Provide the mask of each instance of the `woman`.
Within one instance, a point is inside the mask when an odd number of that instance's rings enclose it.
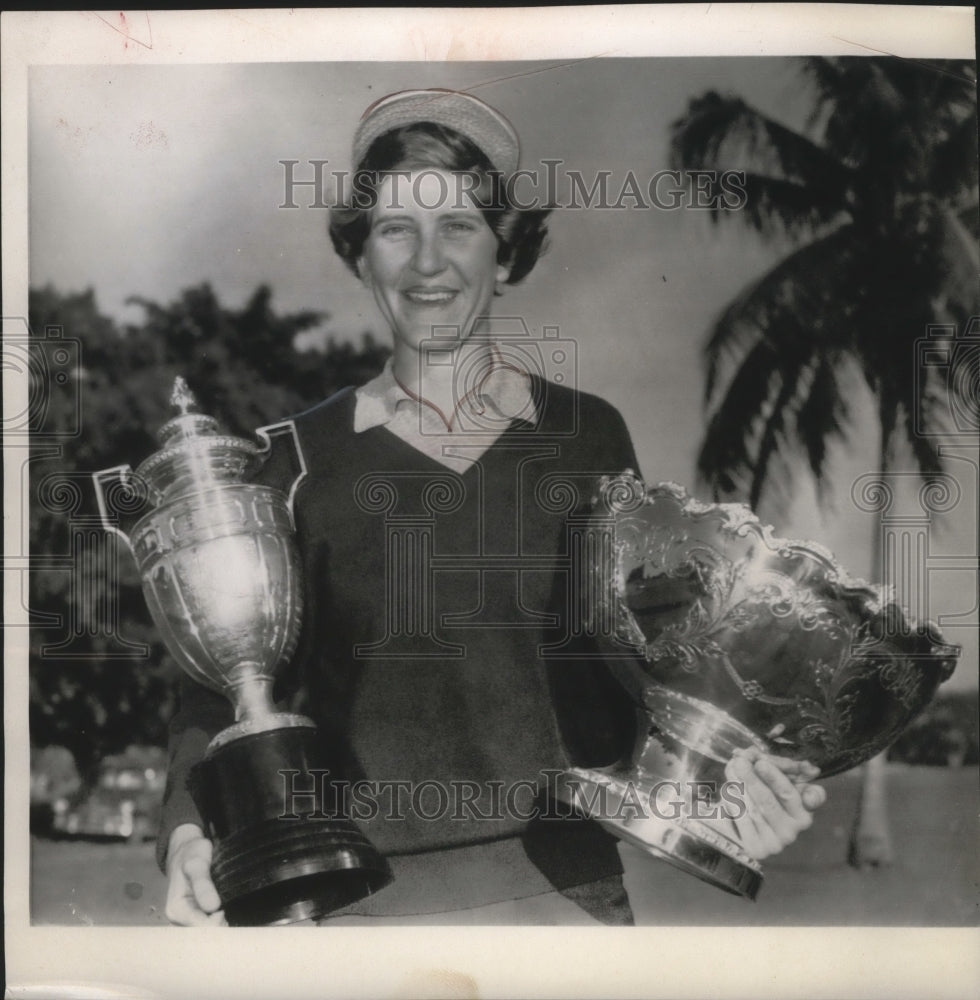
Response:
[[[493,296],[530,273],[545,240],[547,211],[518,211],[508,203],[506,179],[518,168],[519,144],[511,125],[493,109],[466,94],[436,90],[393,94],[368,108],[354,137],[355,185],[351,205],[332,212],[330,231],[336,251],[372,292],[393,336],[393,357],[380,376],[361,388],[344,390],[295,420],[310,473],[296,495],[297,530],[304,561],[307,608],[295,675],[322,733],[329,735],[349,777],[374,782],[378,799],[357,818],[395,870],[392,886],[322,922],[377,920],[429,923],[632,923],[614,840],[591,821],[556,821],[547,806],[548,776],[571,763],[599,766],[617,760],[634,742],[634,711],[625,695],[570,623],[568,515],[586,510],[598,476],[638,467],[626,426],[611,405],[560,382],[570,346],[534,341],[522,329],[500,328],[491,315]],[[183,782],[212,735],[230,721],[228,703],[186,680],[181,709],[172,725],[171,762],[160,858],[170,878],[167,915],[175,923],[223,922],[219,901],[208,874],[210,847]],[[783,848],[807,825],[824,792],[792,781],[813,773],[804,765],[764,758],[734,761],[730,775],[744,783],[748,812],[734,823],[745,849],[759,858]]]

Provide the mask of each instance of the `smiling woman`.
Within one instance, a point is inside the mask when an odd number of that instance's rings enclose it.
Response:
[[[395,337],[395,372],[405,383],[418,368],[411,355],[432,342],[433,325],[437,324],[445,335],[438,340],[460,345],[472,336],[484,337],[495,284],[506,280],[509,270],[497,261],[497,239],[468,195],[459,195],[462,201],[448,200],[449,183],[457,179],[450,173],[427,171],[384,180],[358,266],[363,282],[370,288]]]
[[[332,210],[329,231],[335,250],[371,291],[393,334],[394,355],[391,370],[400,387],[423,401],[451,430],[461,401],[459,372],[476,369],[487,376],[504,368],[491,349],[491,300],[503,284],[515,285],[529,274],[545,244],[548,209],[519,210],[509,201],[507,180],[519,163],[518,135],[504,117],[478,99],[450,91],[425,90],[396,93],[371,106],[362,118],[353,142],[356,167],[350,204]],[[452,365],[426,363],[428,352],[455,351]]]
[[[505,173],[512,158],[516,167],[517,138],[510,126],[497,116],[505,137],[487,135],[485,125],[479,137],[487,147],[512,145],[510,149],[498,150],[501,166],[496,167],[475,141],[445,125],[423,120],[392,129],[364,147],[364,138],[373,132],[362,124],[355,139],[354,155],[358,157],[349,207],[332,209],[329,232],[338,255],[357,273],[357,263],[371,226],[371,209],[378,205],[397,209],[400,199],[379,197],[379,184],[388,181],[389,194],[401,195],[409,191],[418,201],[423,183],[429,186],[422,207],[452,209],[478,207],[498,241],[497,262],[507,270],[506,283],[517,284],[532,270],[545,239],[548,208],[519,210],[509,202]],[[433,114],[431,91],[395,95],[394,104],[383,107]],[[463,95],[441,92],[440,105],[455,101],[481,102]],[[418,174],[406,183],[406,174]]]
[[[550,798],[554,776],[568,764],[609,765],[627,753],[635,738],[635,708],[580,625],[575,518],[587,510],[600,476],[638,467],[632,441],[620,414],[605,401],[576,389],[573,341],[533,337],[521,320],[502,327],[491,314],[495,292],[529,274],[544,244],[546,210],[518,211],[505,197],[520,158],[517,134],[502,116],[472,96],[448,91],[411,91],[390,96],[368,108],[354,136],[355,197],[331,216],[330,233],[337,252],[374,295],[393,337],[394,357],[379,376],[361,387],[345,389],[293,420],[309,472],[295,494],[296,528],[305,586],[303,635],[289,675],[330,744],[331,765],[351,780],[351,813],[391,864],[395,881],[376,895],[322,918],[327,924],[364,919],[414,923],[632,924],[615,841],[592,820],[568,817]],[[159,858],[169,872],[168,916],[176,923],[219,922],[221,904],[207,871],[212,851],[185,783],[209,738],[230,722],[228,703],[185,679],[181,708],[171,727],[171,763]],[[783,768],[746,760],[740,768],[749,814],[724,828],[760,857],[782,848],[809,824],[813,805]],[[261,474],[264,482],[289,490],[274,457]]]

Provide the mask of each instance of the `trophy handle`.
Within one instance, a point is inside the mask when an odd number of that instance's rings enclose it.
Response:
[[[288,420],[257,428],[254,433],[264,443],[263,452],[270,453],[274,440],[286,437],[290,439],[298,470],[287,495],[287,504],[290,515],[294,520],[294,500],[297,489],[307,475],[307,466],[294,421]]]
[[[133,550],[129,537],[122,529],[117,526],[117,518],[109,513],[109,507],[106,497],[106,487],[115,484],[131,488],[133,484],[130,478],[133,474],[132,469],[129,465],[121,465],[96,472],[92,474],[92,478],[98,506],[100,522],[105,531],[112,533],[122,540],[132,554]]]

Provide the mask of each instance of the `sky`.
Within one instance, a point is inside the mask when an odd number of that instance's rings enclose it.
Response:
[[[326,235],[327,212],[312,206],[310,188],[294,188],[295,209],[286,208],[284,160],[297,160],[296,179],[313,177],[312,159],[329,160],[328,170],[348,170],[350,137],[365,106],[395,90],[433,86],[466,89],[506,114],[521,136],[523,166],[539,170],[544,160],[561,159],[560,173],[609,171],[612,191],[632,172],[644,183],[669,165],[669,130],[691,98],[711,89],[734,93],[791,127],[801,127],[811,106],[795,61],[786,58],[659,58],[493,63],[264,63],[205,65],[32,66],[29,78],[29,273],[32,287],[50,283],[63,292],[94,288],[100,309],[122,321],[140,319],[130,295],[168,302],[189,286],[208,280],[226,306],[240,306],[261,282],[271,284],[278,311],[320,310],[326,317],[311,339],[350,339],[369,331],[382,341],[389,336],[370,296],[333,253]],[[631,429],[643,473],[649,482],[677,481],[695,491],[694,456],[704,425],[702,348],[711,323],[731,297],[772,265],[786,248],[769,245],[734,218],[714,227],[704,211],[630,208],[558,211],[551,217],[551,248],[522,286],[508,289],[497,303],[497,315],[522,318],[535,337],[554,327],[576,360],[575,383],[617,405]],[[851,502],[851,483],[874,467],[878,443],[873,423],[857,392],[855,435],[848,450],[836,453],[832,467],[834,510],[819,512],[804,476],[795,487],[789,509],[762,508],[781,535],[818,539],[836,552],[854,574],[874,578],[870,543],[877,519]],[[964,615],[975,624],[976,580],[954,557],[976,551],[977,468],[957,454],[952,469],[964,488],[960,503],[942,526],[930,525],[929,615]],[[944,630],[966,648],[953,685],[977,685],[977,629],[961,620]]]

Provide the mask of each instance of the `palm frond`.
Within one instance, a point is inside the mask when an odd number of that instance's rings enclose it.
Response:
[[[846,284],[855,280],[853,262],[855,235],[853,225],[847,224],[791,253],[768,272],[742,290],[725,309],[713,327],[704,349],[706,372],[704,401],[709,404],[715,394],[724,362],[738,365],[746,351],[763,336],[787,340],[799,334],[799,320],[802,315],[808,324],[803,336],[807,340],[822,340],[835,335],[834,302],[842,306],[846,301]],[[814,298],[828,303],[824,308],[817,309]]]
[[[957,322],[966,323],[970,316],[980,314],[980,249],[973,234],[956,213],[948,208],[942,208],[938,219],[942,236],[940,251],[943,257],[944,282],[942,290],[948,307]]]
[[[975,91],[967,63],[889,58],[846,58],[804,63],[804,73],[816,84],[822,124],[822,143],[843,162],[883,182],[893,179],[907,188],[923,181],[937,146],[944,142],[951,129],[966,116],[974,117]]]
[[[750,476],[754,458],[754,445],[760,422],[768,412],[768,405],[778,384],[781,361],[769,342],[759,341],[748,353],[733,377],[724,396],[709,419],[697,459],[698,478],[713,489],[730,493],[743,478]]]
[[[934,430],[950,419],[951,393],[934,370],[918,378],[914,367],[917,348],[931,323],[963,324],[980,310],[975,113],[975,66],[965,61],[822,58],[800,60],[801,70],[814,87],[814,141],[783,126],[740,99],[710,92],[690,102],[686,115],[672,124],[672,158],[681,169],[743,169],[747,200],[740,217],[766,237],[812,237],[810,241],[742,290],[716,320],[705,347],[707,428],[698,457],[698,475],[719,491],[740,490],[755,504],[780,484],[774,465],[788,460],[794,446],[801,448],[823,501],[830,443],[846,439],[852,417],[844,376],[854,365],[877,400],[883,467],[891,466],[899,452],[912,452],[917,472],[927,480],[938,475],[943,465]]]
[[[843,355],[831,352],[819,356],[809,387],[809,392],[796,412],[796,434],[806,453],[807,461],[817,489],[818,500],[822,505],[827,502],[827,486],[824,476],[828,445],[833,440],[846,440],[850,410],[848,403],[842,392],[838,373],[846,363]]]
[[[819,185],[754,173],[744,173],[742,184],[745,194],[745,203],[740,215],[764,237],[793,236],[812,236],[829,223],[846,221],[848,208],[847,203],[835,200],[833,192],[822,190]],[[719,206],[712,211],[712,219],[733,215]]]
[[[671,125],[671,163],[676,169],[746,170],[750,167],[757,172],[811,186],[815,197],[819,195],[833,205],[842,206],[852,177],[851,171],[824,149],[803,135],[777,122],[737,97],[724,97],[713,90],[689,102],[687,113]]]
[[[925,397],[914,399],[907,386],[894,386],[879,392],[879,411],[882,424],[882,467],[888,469],[907,466],[910,458],[914,464],[914,471],[925,483],[936,482],[944,472],[945,464],[939,445],[941,438],[937,431],[948,426],[949,400],[942,401],[938,395],[933,397],[938,406],[934,412],[924,411]]]
[[[794,412],[794,402],[800,394],[801,385],[809,369],[804,359],[797,357],[782,365],[779,376],[779,387],[769,407],[769,412],[763,422],[752,466],[751,481],[748,499],[749,506],[754,510],[758,509],[764,491],[769,481],[769,473],[772,460],[776,455],[784,453],[793,430]]]
[[[954,202],[975,198],[978,178],[977,133],[976,107],[974,101],[973,108],[963,114],[959,121],[952,124],[947,134],[933,149],[927,175],[923,178],[925,188],[937,197]]]
[[[939,438],[922,432],[912,411],[903,409],[902,414],[903,429],[915,460],[917,471],[925,482],[935,482],[945,471],[945,463],[939,447]],[[950,401],[946,401],[947,408]],[[919,419],[923,418],[920,412]]]
[[[966,229],[975,242],[980,238],[980,203],[975,199],[968,204],[960,207],[955,210],[956,218]]]

